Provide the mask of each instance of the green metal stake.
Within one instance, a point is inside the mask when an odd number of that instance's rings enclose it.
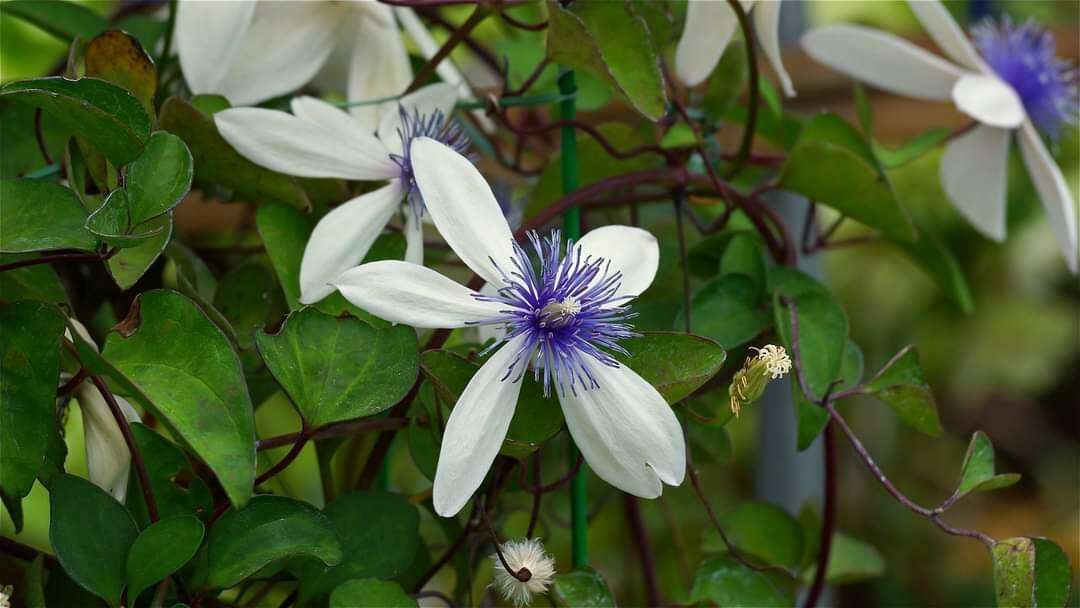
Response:
[[[571,548],[572,566],[576,569],[587,567],[588,559],[588,526],[587,519],[588,509],[585,484],[586,478],[585,464],[572,478],[570,486],[571,516]],[[561,130],[561,162],[562,188],[564,195],[576,190],[579,182],[576,137],[575,129],[571,126],[563,126]],[[573,120],[576,114],[575,99],[576,87],[574,73],[571,69],[562,72],[558,81],[560,92],[564,97],[559,103],[559,111],[562,120]],[[577,207],[566,211],[564,215],[564,232],[567,239],[577,240],[580,236],[580,211]],[[577,449],[571,440],[569,454],[569,462],[572,467],[578,459]]]

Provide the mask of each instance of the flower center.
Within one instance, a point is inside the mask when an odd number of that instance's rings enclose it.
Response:
[[[400,125],[397,132],[402,144],[402,154],[391,153],[389,158],[400,167],[400,179],[405,189],[411,211],[419,217],[423,213],[424,207],[415,179],[410,152],[411,144],[416,138],[425,137],[434,139],[448,146],[463,156],[469,157],[467,151],[471,143],[460,126],[455,122],[446,118],[441,111],[436,110],[430,114],[421,114],[418,109],[411,114],[403,107],[399,105]]]
[[[1029,117],[1042,132],[1055,138],[1063,125],[1075,123],[1078,107],[1077,72],[1075,68],[1055,56],[1055,41],[1052,35],[1031,21],[1016,26],[1009,18],[998,21],[988,20],[973,28],[972,35],[981,55],[999,77],[1013,87],[1020,98]]]
[[[515,255],[511,262],[514,268],[499,268],[504,285],[496,295],[474,294],[477,299],[504,304],[499,316],[477,323],[504,325],[507,334],[488,350],[518,337],[525,337],[524,345],[508,368],[503,380],[509,378],[515,369],[525,370],[524,362],[531,362],[536,380],[543,382],[545,396],[550,396],[552,384],[561,392],[569,390],[576,395],[578,388],[586,390],[600,386],[588,364],[588,357],[614,368],[620,364],[611,353],[629,354],[617,342],[637,335],[626,321],[634,317],[623,304],[630,296],[618,295],[622,279],[621,272],[613,272],[605,259],[586,255],[579,246],[569,242],[564,253],[560,233],[556,230],[546,239],[531,231],[529,237],[539,262],[535,267],[523,249],[514,243]]]

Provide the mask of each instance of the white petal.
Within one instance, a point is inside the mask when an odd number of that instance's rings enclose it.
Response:
[[[753,11],[755,30],[759,41],[771,66],[776,73],[784,93],[788,98],[796,95],[791,79],[783,64],[779,36],[781,0],[760,0]]]
[[[953,100],[961,111],[984,124],[1005,129],[1017,128],[1026,118],[1024,107],[1019,97],[1013,88],[996,76],[985,74],[964,74],[955,84],[952,91]]]
[[[599,383],[599,388],[578,391],[576,396],[568,392],[559,396],[568,428],[590,468],[606,481],[619,489],[644,498],[656,498],[662,491],[661,481],[670,485],[681,484],[685,471],[685,445],[682,430],[671,408],[653,387],[626,366],[609,367],[590,357],[584,357],[586,364]]]
[[[937,0],[909,0],[909,5],[917,18],[937,45],[947,56],[961,65],[971,69],[980,70],[984,69],[984,63],[960,27],[945,7]]]
[[[380,157],[389,155],[389,151],[385,149],[375,136],[348,113],[318,98],[307,96],[300,96],[292,98],[291,107],[293,115],[304,120],[315,124],[325,130],[339,135],[339,139],[346,138],[354,141],[356,145],[372,149],[375,155]]]
[[[287,174],[308,177],[326,177],[363,180],[387,179],[400,174],[397,165],[385,155],[379,155],[383,146],[366,141],[357,141],[345,133],[337,132],[285,112],[259,108],[234,108],[215,113],[214,119],[220,133],[239,153],[261,166]]]
[[[479,301],[473,296],[475,292],[424,266],[396,260],[385,260],[360,265],[345,272],[333,281],[334,286],[353,304],[386,320],[419,328],[459,328],[500,315],[501,304]]]
[[[221,93],[219,87],[238,49],[242,43],[255,11],[256,2],[224,2],[213,0],[184,0],[177,5],[175,31],[177,51],[182,71],[191,91],[196,94]]]
[[[1069,269],[1075,275],[1078,270],[1077,223],[1076,203],[1072,193],[1060,169],[1045,147],[1036,130],[1030,121],[1026,121],[1017,132],[1023,159],[1031,179],[1039,195],[1049,222],[1059,243]]]
[[[427,138],[418,138],[411,144],[411,154],[414,176],[428,211],[441,235],[466,265],[485,280],[498,286],[505,285],[494,263],[508,266],[503,270],[510,271],[509,265],[514,253],[513,236],[490,187],[470,161],[440,142]]]
[[[726,1],[692,0],[688,3],[685,27],[677,47],[675,61],[676,73],[680,81],[689,86],[695,86],[705,80],[717,65],[738,26],[737,17]]]
[[[455,86],[444,83],[436,83],[422,88],[401,98],[399,102],[390,104],[384,108],[378,129],[378,137],[391,152],[399,155],[403,154],[401,138],[397,130],[401,127],[401,111],[403,110],[411,117],[418,113],[422,117],[431,115],[436,111],[441,112],[445,120],[449,119],[458,98],[458,92]]]
[[[221,83],[221,92],[235,105],[250,105],[297,90],[312,79],[327,60],[334,46],[336,28],[341,22],[341,13],[332,3],[280,2],[258,2],[259,9]]]
[[[940,171],[943,187],[956,208],[975,228],[988,237],[997,241],[1004,241],[1006,229],[1006,178],[1010,131],[987,126],[979,126],[953,140],[947,145],[941,160]]]
[[[108,492],[119,501],[123,502],[126,494],[130,462],[130,454],[118,425],[102,395],[91,382],[87,381],[81,384],[77,390],[77,397],[83,419],[88,476],[91,482]],[[117,395],[117,403],[128,421],[139,421],[138,412],[125,400]]]
[[[808,54],[819,62],[878,88],[902,95],[929,100],[950,100],[954,83],[964,73],[960,68],[896,36],[872,29],[854,25],[833,25],[814,29],[803,36],[801,43]]]
[[[347,98],[353,102],[365,101],[401,95],[412,81],[412,71],[404,44],[396,23],[391,22],[390,26],[381,26],[365,18],[358,26],[349,67]],[[391,101],[378,104],[351,107],[349,112],[371,132],[375,132],[381,115],[386,108],[395,108],[397,104]]]
[[[424,260],[424,246],[423,223],[417,216],[408,205],[402,208],[405,217],[404,230],[404,234],[406,241],[405,261],[416,264],[422,265]]]
[[[349,0],[351,8],[366,20],[370,21],[382,27],[393,27],[396,25],[394,21],[392,7],[383,3],[372,0]]]
[[[400,203],[402,194],[399,181],[395,180],[388,185],[348,201],[332,210],[318,222],[309,238],[302,258],[299,277],[302,303],[313,304],[335,291],[330,283],[343,272],[359,263],[367,253],[372,244],[385,227]]]
[[[87,328],[83,324],[73,317],[69,317],[68,320],[69,324],[75,328],[76,332],[80,337],[83,340],[92,347],[95,352],[99,352],[98,347],[94,341]],[[65,327],[65,337],[69,340],[73,340],[69,329]]]
[[[612,225],[595,229],[583,236],[578,242],[585,254],[603,258],[611,262],[611,270],[621,272],[623,276],[617,295],[637,297],[649,287],[654,279],[658,269],[659,259],[659,249],[657,239],[646,230],[630,226]]]
[[[476,373],[465,388],[450,414],[442,441],[433,488],[433,502],[436,513],[444,517],[451,517],[459,512],[480,485],[497,454],[505,437],[514,413],[521,386],[520,369],[514,369],[507,378],[509,368],[526,341],[526,336],[520,336],[500,347]]]

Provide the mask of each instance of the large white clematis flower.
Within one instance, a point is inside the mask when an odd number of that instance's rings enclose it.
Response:
[[[650,286],[658,267],[659,251],[655,238],[643,229],[613,225],[592,230],[564,253],[558,234],[543,240],[533,233],[532,241],[541,259],[539,272],[517,244],[488,184],[468,159],[436,140],[418,137],[411,145],[416,181],[435,226],[463,262],[498,291],[494,296],[475,292],[423,266],[396,261],[381,261],[361,265],[342,274],[333,283],[349,301],[387,320],[420,328],[458,328],[486,325],[501,325],[506,331],[488,359],[469,382],[452,411],[444,435],[434,482],[433,499],[436,512],[445,517],[458,513],[481,484],[506,435],[522,384],[521,379],[531,362],[547,393],[554,385],[570,432],[589,466],[603,479],[630,494],[653,499],[661,494],[662,484],[679,485],[685,473],[685,447],[682,431],[674,413],[655,388],[608,353],[620,350],[617,341],[634,335],[626,323],[626,303]]]
[[[1041,139],[1035,125],[1053,132],[1058,123],[1075,119],[1075,84],[1053,56],[1053,39],[1030,24],[1015,29],[1010,22],[980,32],[978,52],[946,9],[936,0],[909,1],[910,7],[940,49],[955,63],[949,62],[894,35],[855,25],[830,25],[807,32],[801,43],[813,58],[854,78],[890,92],[926,100],[949,101],[979,124],[946,144],[939,171],[945,192],[958,210],[979,232],[999,242],[1006,237],[1006,181],[1008,153],[1012,134],[1017,137],[1024,162],[1037,191],[1070,270],[1077,273],[1077,219],[1074,199],[1062,174]]]
[[[312,232],[302,259],[300,273],[300,301],[307,304],[319,301],[334,291],[329,281],[360,262],[396,211],[403,209],[408,262],[423,263],[422,215],[424,210],[413,176],[415,161],[406,153],[410,140],[422,136],[436,137],[463,152],[469,143],[455,123],[445,121],[457,99],[457,88],[450,84],[434,84],[402,98],[398,107],[386,108],[376,132],[367,131],[362,123],[342,110],[316,98],[298,97],[292,100],[292,113],[258,108],[233,108],[216,113],[214,118],[221,135],[240,153],[257,164],[286,174],[307,177],[327,177],[354,180],[387,180],[387,185],[343,203],[321,219]]]
[[[319,80],[335,87],[347,82],[345,94],[350,101],[381,99],[402,94],[414,77],[399,26],[405,30],[425,59],[433,56],[439,46],[410,7],[393,7],[371,0],[332,0],[310,1],[284,0],[180,0],[175,31],[181,68],[193,94],[222,94],[235,106],[252,105],[296,90],[319,76]],[[367,128],[374,130],[387,104],[352,107],[349,112]],[[448,59],[436,67],[442,81],[456,85],[465,96],[469,87],[460,73]]]
[[[91,380],[83,380],[75,390],[74,395],[79,404],[83,422],[85,445],[89,480],[110,494],[121,503],[125,501],[129,477],[131,457],[121,431],[104,398]],[[138,413],[123,397],[113,395],[128,422],[140,421]],[[97,351],[96,346],[85,327],[75,319],[69,319],[81,337]],[[66,374],[61,377],[61,385],[71,378]],[[66,335],[71,339],[69,330]]]
[[[718,64],[739,25],[737,16],[727,0],[690,0],[688,4],[686,22],[676,50],[675,64],[677,77],[686,85],[695,86],[705,80]],[[743,9],[749,12],[753,20],[756,37],[778,77],[785,95],[792,97],[796,94],[790,77],[783,65],[778,33],[781,4],[781,0],[740,0]]]

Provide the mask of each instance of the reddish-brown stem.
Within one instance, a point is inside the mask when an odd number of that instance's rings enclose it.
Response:
[[[579,453],[574,465],[569,471],[557,480],[542,486],[530,485],[525,481],[524,472],[522,468],[519,473],[519,484],[525,491],[535,495],[547,493],[556,490],[569,482],[580,469],[583,462],[583,456]]]
[[[360,432],[394,430],[407,426],[410,421],[406,418],[388,418],[372,419],[366,418],[358,420],[347,421],[330,424],[307,432],[306,439],[318,440],[333,437],[348,435]],[[291,444],[305,438],[305,433],[297,432],[272,437],[258,441],[256,446],[259,451]]]
[[[42,118],[42,109],[36,107],[34,117],[34,128],[38,147],[43,159],[47,165],[51,165],[53,161],[47,147],[44,137],[41,118]]]
[[[0,265],[0,272],[11,270],[23,267],[62,261],[104,261],[109,259],[119,250],[114,249],[102,254],[96,253],[72,252],[65,252],[45,254],[39,257],[21,260]]]
[[[746,11],[739,0],[728,0],[729,5],[736,15],[743,34],[747,55],[747,63],[749,70],[747,116],[740,145],[728,173],[728,178],[737,175],[742,168],[750,154],[756,128],[759,92],[759,71],[757,65],[755,38],[753,29]]]
[[[624,506],[632,540],[639,553],[641,560],[642,572],[649,606],[661,606],[665,605],[657,579],[652,548],[642,516],[639,502],[637,498],[628,494],[623,494]]]
[[[517,28],[532,31],[541,31],[548,28],[548,21],[545,21],[533,24],[523,22],[511,16],[504,12],[500,12],[500,17],[509,24]]]
[[[527,582],[532,578],[532,574],[527,568],[523,567],[518,570],[514,570],[507,562],[501,548],[501,543],[492,525],[486,508],[479,508],[482,522],[488,531],[494,547],[497,558],[505,571],[511,576],[522,582]]]
[[[530,88],[543,73],[549,64],[549,59],[545,57],[536,66],[533,71],[523,82],[518,88],[511,90],[505,90],[502,97],[513,97],[522,95]],[[505,14],[502,14],[503,19],[507,17]]]
[[[836,512],[837,476],[835,433],[832,424],[827,424],[824,430],[824,446],[825,468],[823,518],[815,575],[804,602],[804,608],[815,608],[824,588],[835,528]]]
[[[76,373],[76,374],[61,386],[57,389],[57,397],[63,397],[72,391],[86,379],[86,372],[84,368],[80,368]]]
[[[450,37],[437,51],[417,72],[412,82],[405,92],[410,93],[416,91],[435,71],[437,67],[459,44],[465,40],[475,27],[479,25],[490,13],[484,4],[477,3],[473,12],[463,24],[453,29]]]
[[[146,466],[133,436],[128,421],[114,396],[100,377],[95,375],[90,375],[89,378],[105,401],[117,423],[129,452],[139,480],[144,499],[151,522],[157,522],[159,518],[157,505]]]
[[[299,455],[308,440],[308,436],[302,432],[300,437],[282,459],[277,462],[254,480],[254,484],[256,487],[260,485],[275,476],[289,466]]]
[[[539,515],[543,493],[536,491],[533,495],[533,502],[530,514],[530,518],[526,533],[526,538],[532,538],[539,519]],[[533,466],[533,482],[536,486],[540,485],[542,479],[541,472],[541,463],[539,451],[532,456]],[[521,467],[522,473],[525,467]]]

